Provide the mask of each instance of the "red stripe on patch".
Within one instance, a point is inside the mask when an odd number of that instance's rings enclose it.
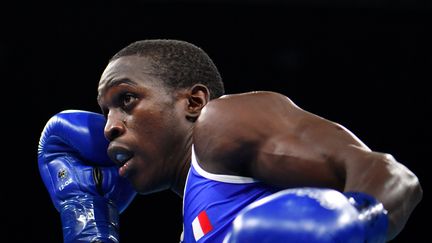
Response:
[[[203,233],[206,234],[210,231],[211,231],[213,227],[212,226],[208,217],[206,211],[202,211],[198,216],[199,221],[202,229]]]

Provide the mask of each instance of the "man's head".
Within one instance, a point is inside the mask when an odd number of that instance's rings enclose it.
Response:
[[[98,102],[107,120],[105,128],[105,135],[110,142],[108,153],[111,159],[120,166],[120,174],[127,177],[138,192],[145,194],[170,188],[178,193],[182,192],[182,185],[187,173],[194,124],[201,111],[210,99],[220,97],[223,93],[223,87],[220,76],[215,66],[205,52],[193,45],[182,41],[172,40],[146,40],[133,43],[118,52],[110,61],[101,76],[98,89]]]
[[[159,77],[169,88],[182,88],[191,87],[195,84],[203,84],[210,90],[210,99],[218,98],[224,94],[224,88],[220,74],[217,68],[209,56],[200,48],[190,43],[179,40],[151,39],[149,40],[143,40],[134,42],[122,49],[111,58],[110,62],[115,60],[121,57],[134,55],[144,57],[150,61],[150,66],[152,74]]]

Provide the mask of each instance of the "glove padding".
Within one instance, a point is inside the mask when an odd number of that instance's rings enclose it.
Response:
[[[103,132],[105,124],[105,119],[102,115],[86,111],[68,110],[54,115],[47,123],[41,135],[38,151],[38,163],[41,176],[48,191],[55,207],[60,213],[62,224],[64,242],[119,242],[119,214],[124,211],[136,195],[135,191],[126,179],[118,175],[118,167],[108,158],[107,151],[108,142],[105,138]]]
[[[306,188],[298,188],[281,191],[253,203],[240,212],[234,221],[231,229],[225,238],[223,243],[270,242],[274,243],[290,242],[327,243],[342,242],[346,243],[385,242],[388,223],[387,212],[379,202],[369,195],[362,193],[349,193],[343,194],[337,191],[330,189]]]

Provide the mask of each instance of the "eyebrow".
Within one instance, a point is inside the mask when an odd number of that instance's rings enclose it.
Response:
[[[128,84],[136,87],[137,83],[127,78],[123,78],[121,79],[114,79],[107,81],[107,83],[104,89],[99,92],[97,98],[98,103],[100,103],[101,98],[103,93],[107,90],[115,86],[117,86],[123,84]]]

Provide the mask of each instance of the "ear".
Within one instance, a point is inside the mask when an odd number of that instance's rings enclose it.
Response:
[[[209,102],[210,98],[210,94],[209,89],[204,85],[200,84],[196,84],[190,88],[190,92],[188,98],[186,117],[189,121],[194,122],[195,122],[197,118],[198,118],[203,107]]]

